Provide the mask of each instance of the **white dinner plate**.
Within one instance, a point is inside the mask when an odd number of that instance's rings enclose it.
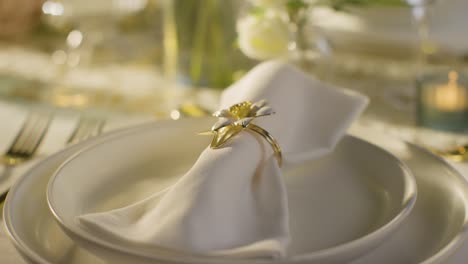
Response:
[[[339,263],[348,262],[375,248],[381,242],[393,233],[409,213],[416,200],[416,187],[414,179],[405,165],[388,152],[374,145],[347,135],[330,156],[295,166],[286,166],[283,170],[288,196],[292,242],[288,250],[288,258],[273,261],[279,263]],[[213,123],[212,118],[196,119],[187,119],[176,122],[161,122],[149,128],[107,140],[84,149],[63,163],[49,183],[48,194],[49,206],[61,226],[77,243],[89,249],[99,256],[113,263],[150,263],[156,261],[160,263],[271,263],[273,260],[257,259],[235,259],[182,254],[156,247],[143,247],[105,236],[98,235],[79,223],[77,217],[84,214],[106,211],[126,206],[161,191],[177,180],[193,165],[199,155],[209,144],[210,138],[197,136],[197,132]]]
[[[389,55],[394,59],[407,57],[417,47],[418,36],[416,27],[412,22],[411,7],[389,7],[375,6],[373,7],[351,7],[345,11],[337,11],[327,8],[316,8],[315,13],[314,23],[322,28],[326,35],[333,44],[333,48],[340,50],[369,53],[370,52]],[[443,51],[463,56],[468,52],[468,38],[466,32],[467,17],[466,12],[468,5],[467,0],[445,0],[436,2],[432,10],[430,20],[430,40]]]
[[[396,140],[387,138],[376,140],[378,144],[388,143],[389,149],[396,155],[408,163],[415,176],[419,189],[419,195],[414,209],[407,220],[391,239],[385,242],[373,253],[355,262],[360,264],[383,263],[437,263],[448,256],[459,246],[463,243],[467,226],[466,213],[467,201],[467,183],[459,174],[443,161],[429,153],[413,145]],[[91,140],[69,148],[45,160],[30,171],[12,188],[4,208],[5,225],[11,239],[19,252],[31,263],[104,263],[77,246],[59,229],[47,207],[45,192],[46,185],[54,171],[68,158],[80,149],[119,134],[120,135],[151,127],[151,125],[128,129]],[[463,250],[468,251],[468,245],[465,245],[458,253],[463,255]],[[462,262],[450,262],[453,264]]]

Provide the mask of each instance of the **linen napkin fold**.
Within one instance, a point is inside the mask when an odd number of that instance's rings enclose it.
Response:
[[[106,212],[95,213],[78,216],[79,223],[98,234],[105,234],[136,245],[161,247],[183,252],[207,255],[219,255],[244,258],[258,257],[263,258],[275,258],[285,256],[290,238],[287,193],[277,161],[270,146],[265,139],[247,132],[242,132],[220,149],[205,148],[191,169],[172,186],[141,201],[126,207]],[[279,61],[271,61],[260,64],[252,70],[242,79],[230,87],[222,94],[221,108],[227,108],[233,105],[247,100],[253,102],[265,99],[275,111],[276,115],[255,119],[255,124],[263,128],[276,138],[282,149],[285,164],[292,164],[316,158],[331,152],[352,122],[363,110],[367,103],[367,98],[358,94],[328,86],[316,80],[294,67]]]

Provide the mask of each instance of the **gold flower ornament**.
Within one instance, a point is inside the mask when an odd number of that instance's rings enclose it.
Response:
[[[220,119],[212,126],[211,131],[203,134],[207,134],[214,135],[210,147],[214,149],[222,147],[227,142],[242,131],[245,130],[254,132],[264,138],[272,146],[279,165],[281,166],[282,160],[281,148],[275,139],[264,129],[252,123],[257,118],[274,114],[275,113],[265,100],[262,100],[254,103],[247,101],[233,105],[227,109],[223,109],[212,114]]]

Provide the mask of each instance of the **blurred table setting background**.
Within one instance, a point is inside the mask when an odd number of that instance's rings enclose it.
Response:
[[[28,117],[42,113],[50,115],[43,138],[37,135],[37,150],[24,162],[14,166],[10,174],[4,164],[0,173],[0,195],[4,196],[17,179],[40,160],[77,142],[70,142],[74,135],[81,134],[76,141],[82,141],[99,134],[147,122],[205,116],[217,109],[221,93],[261,62],[272,59],[286,60],[328,84],[360,92],[370,98],[370,104],[351,129],[354,133],[372,130],[413,143],[446,159],[468,179],[468,37],[466,33],[468,2],[464,0],[101,0],[0,0],[0,152],[7,153],[28,123]],[[0,263],[22,263],[3,230],[0,234]],[[448,263],[461,264],[468,254],[462,252],[454,255]]]

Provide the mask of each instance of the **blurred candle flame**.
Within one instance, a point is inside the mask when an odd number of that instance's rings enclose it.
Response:
[[[450,71],[448,74],[448,82],[449,83],[437,86],[433,90],[433,92],[429,94],[429,101],[433,107],[439,110],[444,111],[451,112],[462,111],[468,109],[467,90],[466,88],[458,84],[459,74],[455,71]]]

